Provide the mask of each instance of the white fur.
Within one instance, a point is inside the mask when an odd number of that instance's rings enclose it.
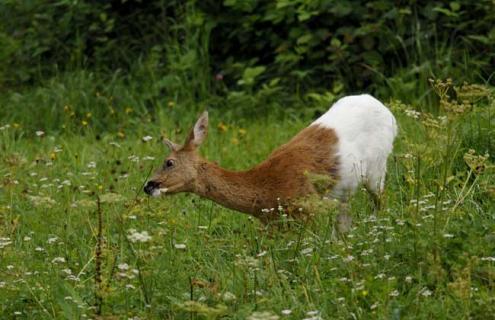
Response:
[[[323,115],[312,123],[334,129],[338,137],[337,154],[339,161],[338,175],[340,179],[331,194],[344,200],[356,190],[360,183],[364,183],[366,187],[377,194],[383,191],[386,169],[387,159],[393,148],[393,141],[397,134],[397,126],[393,114],[379,101],[368,94],[344,97],[339,100]]]

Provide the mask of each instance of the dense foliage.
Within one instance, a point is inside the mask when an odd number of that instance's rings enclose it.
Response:
[[[281,0],[273,1],[249,0],[200,1],[131,0],[95,1],[8,1],[0,3],[0,59],[4,62],[0,68],[0,86],[30,82],[58,71],[84,67],[105,71],[130,70],[136,62],[151,55],[158,56],[162,74],[169,73],[172,65],[179,63],[170,59],[170,51],[195,45],[181,63],[189,63],[200,58],[209,72],[225,79],[229,87],[271,79],[293,87],[328,86],[337,81],[350,90],[394,81],[394,76],[401,75],[401,79],[413,86],[414,82],[427,76],[453,76],[459,79],[489,81],[494,71],[495,59],[495,4],[492,0],[420,1]],[[407,68],[413,68],[407,75],[400,72]]]

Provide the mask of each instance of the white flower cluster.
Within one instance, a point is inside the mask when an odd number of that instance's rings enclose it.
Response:
[[[127,237],[130,241],[134,243],[139,242],[144,243],[150,241],[152,238],[148,233],[147,231],[143,231],[139,232],[137,230],[133,229],[129,229],[129,234]]]
[[[9,239],[11,238],[5,237],[0,237],[0,249],[2,249],[7,246],[11,244],[13,242]]]

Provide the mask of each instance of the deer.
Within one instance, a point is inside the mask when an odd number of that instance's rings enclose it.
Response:
[[[337,221],[343,230],[348,229],[352,221],[345,208],[350,196],[362,185],[369,191],[376,208],[380,207],[384,187],[388,158],[393,148],[393,143],[398,131],[395,118],[388,108],[375,98],[367,94],[343,97],[333,104],[328,111],[302,130],[289,141],[277,148],[263,161],[250,169],[242,171],[227,170],[205,159],[199,154],[198,149],[205,140],[208,132],[208,111],[203,112],[189,133],[183,145],[177,144],[167,139],[162,141],[171,150],[162,165],[145,185],[144,192],[151,196],[170,195],[183,192],[193,193],[230,209],[251,215],[266,224],[279,219],[281,215],[280,211],[272,208],[283,208],[283,212],[298,217],[308,215],[300,209],[291,207],[295,200],[316,194],[338,200],[342,205]],[[325,188],[319,188],[313,180],[311,176],[326,177]]]

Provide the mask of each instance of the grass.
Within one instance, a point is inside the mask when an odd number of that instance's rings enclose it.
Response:
[[[465,87],[470,107],[458,112],[450,110],[463,102],[441,94],[442,82],[434,86],[444,107],[434,115],[417,112],[411,107],[416,101],[389,103],[401,127],[389,165],[385,208],[375,216],[364,191],[359,190],[350,203],[354,224],[352,231],[341,239],[332,238],[331,233],[335,212],[323,212],[305,226],[293,221],[290,228],[267,230],[253,219],[192,195],[150,199],[140,191],[149,174],[165,157],[166,148],[159,142],[161,134],[179,141],[183,138],[203,104],[166,97],[156,98],[153,111],[140,103],[139,89],[126,90],[118,80],[104,85],[87,73],[71,87],[71,82],[54,82],[46,88],[2,97],[2,105],[13,113],[2,118],[0,136],[0,318],[72,319],[97,318],[172,319],[224,319],[433,318],[466,318],[487,319],[495,315],[495,204],[494,165],[485,153],[494,154],[493,127],[494,99],[492,87]],[[269,110],[254,120],[220,108],[210,108],[210,134],[201,151],[208,158],[232,169],[242,169],[254,165],[310,122],[310,113],[302,100],[282,113]],[[44,113],[23,114],[14,110],[25,104],[39,104]],[[134,100],[127,105],[118,102],[113,115],[109,108],[114,105],[110,96],[115,93]],[[87,106],[87,110],[73,107],[65,110],[63,100],[71,100],[70,106]],[[88,94],[78,95],[81,85]],[[54,110],[46,114],[49,102]]]

